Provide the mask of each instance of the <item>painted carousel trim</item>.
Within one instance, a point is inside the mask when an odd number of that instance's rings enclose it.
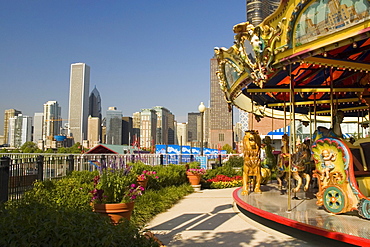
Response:
[[[335,67],[343,69],[351,69],[359,71],[362,70],[370,71],[370,64],[361,63],[357,62],[345,61],[341,60],[331,59],[323,57],[309,57],[304,59],[305,62],[308,62],[312,64]]]
[[[304,231],[317,235],[347,243],[361,245],[365,246],[370,244],[370,240],[352,235],[329,230],[311,225],[307,224],[297,221],[266,211],[262,210],[247,203],[242,200],[239,195],[240,187],[233,192],[233,197],[236,204],[245,210],[251,213],[261,217],[278,223],[283,225]]]
[[[257,93],[276,92],[289,93],[291,90],[288,88],[250,88],[246,89],[248,93]],[[330,93],[331,89],[327,87],[323,87],[321,88],[294,88],[294,92],[297,93]],[[332,92],[336,93],[337,92],[364,92],[366,88],[334,88],[333,87]]]

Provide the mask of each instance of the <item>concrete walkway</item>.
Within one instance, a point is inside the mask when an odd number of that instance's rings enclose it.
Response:
[[[167,246],[244,246],[329,246],[316,236],[303,237],[303,240],[300,236],[293,237],[288,233],[283,233],[263,225],[247,217],[237,209],[233,201],[232,194],[236,187],[231,189],[203,190],[191,194],[187,196],[169,210],[156,216],[149,224],[146,228],[151,231]]]

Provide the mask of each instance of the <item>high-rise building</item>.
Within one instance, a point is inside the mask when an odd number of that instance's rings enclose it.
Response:
[[[265,18],[273,13],[277,8],[279,6],[280,0],[246,0],[246,9],[247,21],[255,26],[261,23]]]
[[[145,149],[151,148],[155,145],[156,141],[157,120],[157,115],[154,109],[142,109],[141,112],[140,117],[141,115],[140,124],[140,147],[143,148],[147,148]]]
[[[87,138],[87,126],[89,110],[89,95],[90,73],[90,67],[84,63],[76,63],[71,65],[70,78],[69,106],[69,113],[68,117],[69,125],[69,135],[73,137],[75,142],[81,142]]]
[[[44,141],[48,139],[52,141],[55,135],[60,135],[61,130],[62,126],[61,112],[61,108],[58,103],[57,101],[48,101],[48,102],[44,104],[44,110],[43,114],[44,118],[43,129],[43,138],[42,138]]]
[[[90,148],[94,147],[101,142],[101,121],[99,117],[92,117],[91,114],[88,118],[88,137],[87,137],[89,149]]]
[[[176,126],[175,115],[171,113],[169,113],[168,118],[168,145],[176,144]]]
[[[106,142],[107,144],[120,145],[122,144],[122,111],[116,109],[118,108],[114,107],[109,107],[106,113]]]
[[[33,142],[37,144],[38,144],[40,140],[43,140],[43,125],[44,119],[43,121],[44,115],[43,113],[36,113],[34,114],[33,123]]]
[[[188,121],[187,128],[188,132],[187,137],[187,141],[191,143],[192,142],[197,142],[198,140],[197,132],[198,134],[197,128],[198,122],[198,118],[200,115],[200,113],[198,112],[192,112],[188,113]]]
[[[18,148],[22,146],[25,142],[33,140],[32,139],[32,117],[26,116],[21,115],[23,114],[17,114],[19,115],[9,118],[9,134],[8,138],[10,146]]]
[[[125,145],[130,145],[132,144],[133,136],[133,118],[131,117],[122,117],[122,144]]]
[[[90,92],[89,101],[89,116],[95,117],[99,117],[101,121],[102,116],[101,101],[100,93],[99,92],[95,86],[91,93]]]
[[[7,109],[9,110],[5,110],[4,117],[4,142],[5,144],[9,144],[9,139],[8,141],[9,133],[9,118],[16,116],[19,116],[17,115],[22,114],[22,112],[15,109]]]
[[[187,123],[177,123],[177,140],[177,144],[182,146],[187,145],[187,139],[188,141],[187,133],[188,135]]]
[[[169,110],[164,107],[160,106],[157,106],[152,109],[156,112],[157,116],[157,122],[156,139],[156,143],[154,144],[168,144],[168,129],[169,124],[168,119],[170,112]]]
[[[213,58],[210,61],[210,103],[209,132],[209,143],[208,147],[213,148],[222,148],[226,143],[233,147],[233,128],[232,117],[233,119],[232,108],[231,112],[227,103],[224,98],[224,95],[219,85],[219,80],[215,72],[218,70],[218,64],[217,59]]]
[[[141,118],[141,114],[140,112],[136,112],[134,113],[132,118],[133,122],[133,132],[131,144],[134,146],[139,146],[140,144],[140,140],[139,142],[140,136],[140,132]]]

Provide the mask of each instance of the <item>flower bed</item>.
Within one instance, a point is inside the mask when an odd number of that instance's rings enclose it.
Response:
[[[211,179],[208,179],[207,182],[211,183],[210,186],[210,188],[218,189],[227,188],[238,187],[242,186],[242,176],[239,176],[229,177],[225,175],[220,174],[215,177]]]

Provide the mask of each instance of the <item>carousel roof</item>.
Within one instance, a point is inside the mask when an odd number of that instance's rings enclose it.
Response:
[[[249,112],[259,115],[280,118],[285,117],[285,113],[294,110],[297,119],[304,121],[311,119],[313,115],[324,121],[330,121],[332,114],[339,110],[343,111],[348,122],[355,121],[364,117],[361,121],[368,121],[370,97],[370,15],[369,11],[370,1],[364,1],[361,8],[352,1],[352,5],[338,5],[338,9],[326,8],[338,0],[329,0],[325,4],[318,1],[301,1],[294,8],[290,7],[297,2],[288,0],[281,2],[279,9],[262,23],[255,27],[247,22],[234,26],[235,38],[234,45],[228,49],[224,48],[214,48],[219,64],[219,76],[221,88],[224,92],[227,102]],[[345,19],[344,13],[351,13],[351,19]],[[325,8],[325,12],[319,13],[320,8]],[[332,19],[339,14],[341,18]]]

